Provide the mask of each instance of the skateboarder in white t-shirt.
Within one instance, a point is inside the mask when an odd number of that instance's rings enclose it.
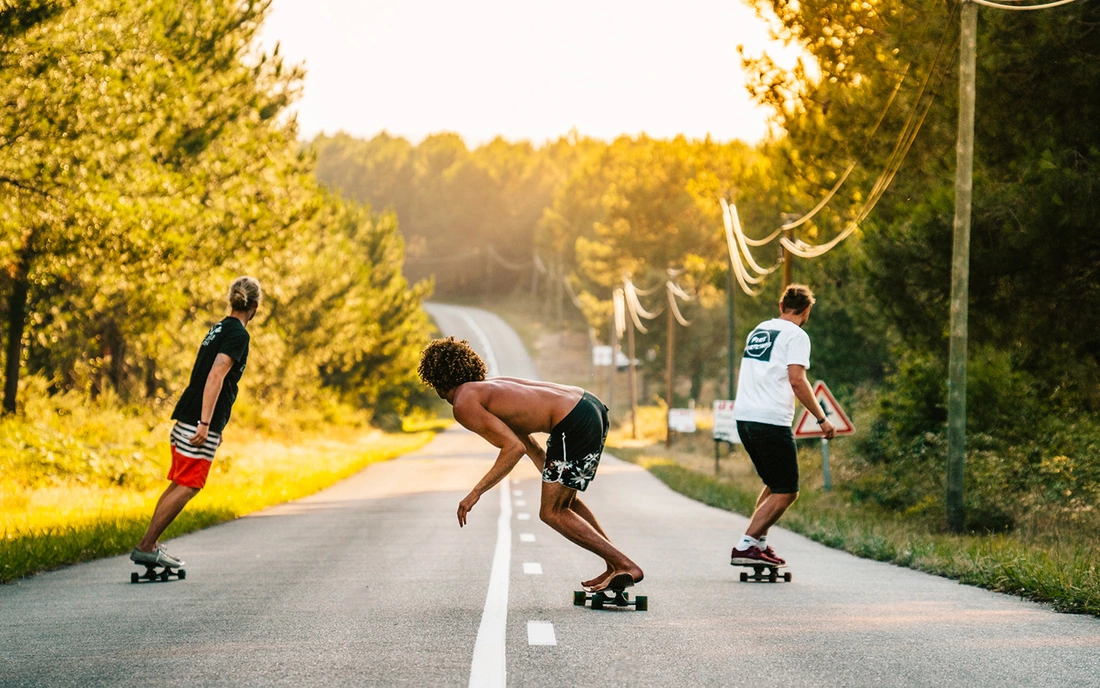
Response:
[[[767,532],[797,499],[799,489],[797,456],[791,425],[793,420],[796,397],[813,415],[828,440],[834,438],[836,430],[817,401],[806,376],[810,363],[810,338],[803,330],[815,302],[813,294],[806,285],[792,284],[787,287],[780,300],[780,317],[761,322],[748,336],[739,375],[734,411],[739,436],[765,486],[758,499],[756,507],[746,532],[731,552],[731,564],[785,564],[766,542]]]

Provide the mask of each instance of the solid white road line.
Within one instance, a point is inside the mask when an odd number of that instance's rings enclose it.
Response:
[[[508,476],[501,481],[500,493],[501,497],[497,539],[484,609],[475,644],[469,680],[470,688],[498,687],[502,688],[506,685],[505,636],[508,608],[508,593],[510,572],[511,534],[510,522],[512,512]]]
[[[521,512],[516,515],[517,520],[530,520],[531,517],[529,513],[525,513]]]
[[[486,361],[489,377],[496,377],[500,375],[494,351],[492,347],[490,339],[485,332],[475,320],[464,310],[459,310],[459,313],[474,332],[480,343],[486,353]]]
[[[524,574],[531,575],[542,575],[543,571],[540,563],[534,562],[525,562],[523,565],[523,570]]]
[[[533,646],[537,645],[544,646],[553,646],[557,644],[554,628],[552,623],[543,621],[528,621],[528,639],[529,645]]]
[[[521,542],[535,542],[535,535],[531,533],[523,533],[519,536]]]

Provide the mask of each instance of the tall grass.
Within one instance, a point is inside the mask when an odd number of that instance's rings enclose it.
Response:
[[[170,426],[165,409],[123,408],[109,400],[93,403],[75,396],[48,397],[35,395],[22,416],[0,420],[0,583],[40,571],[129,551],[144,533],[157,498],[167,484],[164,478],[171,460],[166,437]],[[273,434],[269,425],[231,424],[206,486],[165,533],[166,539],[241,516],[275,504],[306,496],[374,464],[420,447],[431,438],[440,425],[421,418],[415,431],[384,433],[362,423],[352,414],[337,425],[329,421],[318,423],[310,411],[307,423],[295,426],[290,413],[283,414],[279,433]]]
[[[833,469],[834,491],[823,492],[819,450],[808,448],[799,453],[803,487],[799,499],[779,525],[828,546],[860,556],[955,579],[970,584],[1051,604],[1058,611],[1100,615],[1100,536],[1093,521],[1063,522],[1058,529],[1021,528],[1007,533],[958,535],[943,531],[941,520],[891,511],[874,504],[855,500],[843,484],[846,475],[843,460]],[[617,456],[641,465],[678,492],[709,505],[750,516],[762,485],[747,457],[739,450],[721,459],[718,475],[714,471],[713,445],[705,437],[683,438],[671,449],[653,441],[631,442],[626,431],[619,429],[609,436],[609,445]]]

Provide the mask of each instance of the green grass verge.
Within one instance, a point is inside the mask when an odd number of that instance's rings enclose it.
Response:
[[[796,505],[784,516],[781,526],[832,548],[844,550],[856,555],[955,579],[968,584],[1051,604],[1057,611],[1100,615],[1100,551],[1079,540],[1031,541],[1020,535],[956,535],[932,531],[927,524],[915,522],[871,506],[848,504],[837,492],[827,493],[812,489],[803,491]],[[706,504],[745,515],[751,514],[760,488],[710,476],[685,467],[652,448],[615,448],[616,456],[639,464],[676,491]]]
[[[165,533],[164,539],[199,530],[280,503],[310,495],[377,462],[388,460],[423,446],[435,435],[430,430],[401,435],[373,432],[354,441],[305,441],[295,447],[259,441],[230,448],[215,464],[208,486],[191,502]],[[69,485],[61,486],[66,504],[81,503],[96,505],[81,512],[67,508],[48,515],[49,509],[28,509],[23,515],[10,510],[4,514],[5,527],[0,542],[0,582],[8,582],[31,574],[97,558],[128,552],[145,532],[156,500],[166,483],[160,482],[155,488],[138,491],[93,486],[89,488]]]

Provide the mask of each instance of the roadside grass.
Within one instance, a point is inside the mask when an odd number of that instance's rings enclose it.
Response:
[[[0,421],[0,584],[49,569],[129,551],[144,533],[155,504],[165,486],[170,456],[167,441],[169,423],[162,420],[165,415],[145,409],[120,408],[109,402],[90,404],[76,397],[41,401],[49,407]],[[424,446],[445,423],[426,418],[409,419],[404,432],[386,433],[358,421],[316,426],[276,433],[239,424],[228,433],[215,461],[207,485],[166,532],[164,540],[239,517],[263,508],[312,494],[375,463],[384,461]]]
[[[951,578],[960,582],[1051,604],[1057,611],[1100,615],[1100,550],[1096,530],[1085,524],[1054,530],[1023,529],[1004,534],[984,535],[960,535],[944,532],[937,521],[891,512],[871,504],[853,502],[842,484],[844,471],[843,458],[833,470],[834,491],[823,492],[820,452],[812,447],[802,449],[799,460],[803,489],[798,500],[779,525],[828,546],[860,556]],[[713,446],[707,433],[670,448],[652,440],[628,440],[629,431],[621,427],[609,436],[608,445],[617,456],[644,467],[672,489],[699,502],[749,516],[762,486],[746,455],[739,449],[721,459],[718,475],[714,472]]]

